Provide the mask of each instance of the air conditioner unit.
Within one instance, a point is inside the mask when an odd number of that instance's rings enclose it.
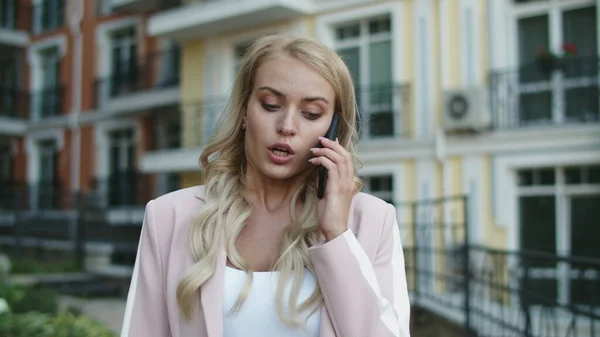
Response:
[[[447,133],[476,132],[489,129],[491,125],[491,115],[488,103],[488,95],[487,88],[483,87],[474,87],[470,88],[453,90],[446,90],[444,93],[444,104],[443,108],[444,116],[444,128]]]

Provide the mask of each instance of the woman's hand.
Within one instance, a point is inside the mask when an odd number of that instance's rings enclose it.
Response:
[[[317,210],[317,215],[321,230],[327,241],[331,240],[344,232],[348,229],[348,215],[355,189],[354,177],[355,177],[353,158],[350,153],[343,148],[337,140],[333,141],[320,136],[320,140],[324,147],[311,149],[314,156],[310,161],[313,165],[321,165],[328,170],[328,176],[326,185],[324,198],[318,201]]]

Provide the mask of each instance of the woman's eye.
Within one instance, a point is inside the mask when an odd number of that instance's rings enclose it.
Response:
[[[278,107],[278,106],[270,104],[263,103],[262,106],[265,109],[269,111],[275,111]]]
[[[320,117],[320,114],[316,113],[306,112],[304,113],[307,118],[312,119],[316,119]]]

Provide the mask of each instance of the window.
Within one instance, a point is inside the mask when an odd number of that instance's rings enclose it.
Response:
[[[111,41],[111,81],[110,92],[111,96],[117,96],[135,91],[138,84],[137,44],[136,37],[136,30],[133,26],[116,31],[112,34]]]
[[[242,59],[245,54],[245,53],[248,48],[254,41],[244,41],[246,42],[239,43],[235,45],[234,50],[234,74],[236,77],[240,69]]]
[[[591,0],[588,5],[574,7],[570,1],[546,1],[532,9],[519,5],[515,6],[517,18],[519,73],[519,89],[518,120],[520,124],[533,124],[597,120],[599,107],[597,91],[598,56],[597,30],[589,27],[597,27],[596,7]],[[566,49],[576,50],[575,54],[562,57]],[[560,58],[556,59],[549,56],[548,51],[553,53]]]
[[[393,196],[393,175],[374,175],[370,176],[361,177],[363,180],[363,192],[368,193],[382,199],[387,202],[392,204],[394,203]]]
[[[12,170],[13,162],[12,153],[9,142],[5,143],[0,143],[0,181],[4,182],[8,182],[12,180],[12,174],[13,168]]]
[[[0,28],[11,29],[15,29],[16,7],[16,0],[0,0]]]
[[[35,21],[34,20],[35,28],[35,32],[39,34],[59,28],[64,25],[64,0],[40,0],[34,5]]]
[[[57,47],[53,47],[40,51],[41,75],[41,83],[40,90],[36,95],[36,114],[42,118],[59,115],[61,113],[62,95],[62,89],[60,85],[60,76],[61,64],[59,51]]]
[[[60,203],[60,186],[58,176],[59,172],[58,168],[59,162],[59,154],[56,142],[55,140],[45,140],[39,142],[38,146],[39,150],[39,173],[40,171],[38,186],[38,205],[40,209],[57,209]]]
[[[13,158],[12,153],[9,142],[4,140],[0,140],[0,186],[3,186],[0,189],[0,209],[8,209],[13,208],[15,200],[14,199],[14,194],[12,193],[12,189],[17,187],[13,178]]]
[[[520,228],[520,244],[522,249],[538,251],[546,253],[593,257],[600,256],[600,248],[595,240],[600,236],[600,228],[597,224],[600,212],[600,164],[584,166],[574,166],[554,168],[526,169],[518,172],[518,200]],[[532,273],[533,281],[540,293],[542,299],[558,298],[567,303],[589,304],[589,296],[584,295],[592,288],[592,281],[583,281],[576,278],[568,281],[564,275],[577,275],[577,266],[571,266],[572,273],[559,272],[557,261],[547,260],[528,261],[533,269]]]
[[[159,78],[157,85],[160,88],[164,88],[178,85],[180,80],[181,56],[180,45],[175,41],[169,41],[167,46],[161,52],[159,57],[160,61]],[[152,63],[151,60],[147,60],[146,63]],[[148,65],[152,67],[152,64]]]
[[[134,131],[131,127],[112,131],[109,134],[109,184],[108,188],[109,198],[109,205],[114,206],[133,205],[137,194],[138,177],[135,173],[135,146]]]
[[[394,134],[394,123],[392,67],[392,46],[391,21],[389,16],[369,19],[338,26],[335,30],[335,47],[349,68],[356,86],[357,102],[363,120],[360,126],[361,136],[368,137],[390,136]]]
[[[18,97],[17,82],[17,71],[18,60],[11,57],[3,61],[0,65],[0,116],[12,117],[21,116],[25,111],[19,111],[20,105],[19,105],[21,97]]]

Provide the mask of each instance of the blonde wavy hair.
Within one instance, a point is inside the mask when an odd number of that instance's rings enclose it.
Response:
[[[224,240],[227,256],[232,265],[247,272],[247,280],[232,310],[239,310],[247,296],[253,280],[252,271],[236,249],[236,240],[252,210],[244,192],[246,184],[245,177],[244,131],[241,127],[247,104],[253,91],[255,76],[258,68],[275,55],[287,55],[307,64],[323,76],[332,86],[335,92],[335,112],[340,113],[339,141],[353,156],[357,164],[360,164],[355,152],[358,136],[356,129],[357,115],[354,87],[350,72],[341,58],[332,50],[317,41],[307,38],[278,35],[271,35],[258,39],[250,46],[242,60],[240,70],[235,82],[228,106],[218,122],[211,140],[199,159],[204,169],[206,194],[205,202],[191,227],[190,244],[195,263],[184,275],[178,286],[176,295],[182,314],[189,320],[197,303],[198,293],[203,283],[214,274],[221,241]],[[282,321],[291,326],[304,326],[297,318],[300,312],[313,307],[312,314],[323,304],[320,286],[316,287],[309,299],[301,304],[297,304],[305,267],[315,273],[307,249],[316,243],[320,234],[316,212],[317,201],[314,174],[310,174],[303,186],[294,193],[291,202],[291,223],[285,228],[280,257],[273,268],[280,273],[277,291],[277,312]],[[293,282],[289,304],[289,316],[284,313],[284,290],[288,279],[293,276]],[[355,176],[357,192],[362,188],[361,180]],[[299,199],[303,204],[302,211],[295,208]]]

